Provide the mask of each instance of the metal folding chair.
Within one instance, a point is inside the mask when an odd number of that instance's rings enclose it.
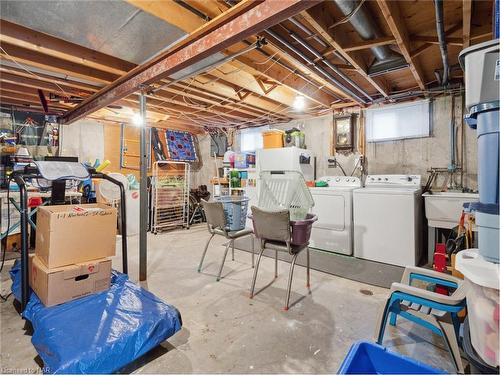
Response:
[[[221,277],[222,271],[229,248],[230,246],[232,249],[232,259],[234,262],[234,240],[254,233],[251,229],[244,229],[237,231],[229,231],[222,203],[220,202],[208,202],[202,199],[201,201],[205,214],[209,231],[211,235],[205,246],[197,272],[201,272],[203,262],[210,243],[215,235],[219,235],[229,240],[226,245],[226,247],[217,278],[218,282]],[[254,266],[254,258],[253,237],[252,240],[252,269]]]
[[[457,372],[463,373],[464,369],[462,364],[458,340],[459,336],[460,323],[457,314],[466,307],[465,295],[466,285],[462,280],[447,274],[416,267],[406,267],[401,283],[393,283],[391,287],[391,293],[387,300],[379,320],[376,332],[378,344],[382,344],[386,325],[388,320],[395,327],[398,315],[429,329],[443,338]],[[410,285],[414,280],[418,280],[455,289],[451,295],[444,295]]]
[[[258,270],[262,255],[265,250],[275,250],[275,278],[278,278],[278,252],[288,252],[292,257],[289,274],[285,304],[284,310],[289,310],[290,294],[294,268],[297,257],[301,251],[306,250],[307,254],[307,288],[310,288],[310,272],[309,261],[310,257],[308,243],[304,244],[300,246],[296,246],[291,243],[290,216],[289,210],[272,211],[262,210],[252,205],[252,215],[256,237],[260,239],[260,251],[254,273],[251,287],[250,298],[254,297],[255,286]]]

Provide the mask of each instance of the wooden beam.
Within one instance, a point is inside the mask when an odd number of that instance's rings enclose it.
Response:
[[[436,44],[428,43],[424,43],[419,47],[411,51],[411,57],[414,58],[427,50],[435,45]],[[444,32],[445,33],[447,37],[454,33],[462,28],[462,23],[457,23]]]
[[[15,100],[18,104],[20,103],[24,103],[36,105],[38,107],[43,108],[37,95],[22,94],[1,89],[0,92],[0,103],[7,101],[11,103]],[[49,109],[59,109],[66,110],[72,106],[58,103],[49,103]]]
[[[264,114],[269,113],[269,109],[275,102],[271,101],[267,98],[254,96],[248,96],[244,102],[239,100],[234,90],[235,86],[231,85],[224,81],[213,82],[213,80],[202,77],[197,77],[196,79],[189,82],[189,84],[180,82],[178,87],[183,90],[195,90],[197,93],[202,92],[207,95],[209,95],[219,101],[228,102],[232,102],[239,106],[245,107]],[[283,115],[275,114],[278,118]]]
[[[251,74],[255,74],[255,71],[261,72],[265,71],[265,76],[292,90],[296,93],[300,93],[305,97],[328,108],[335,98],[307,81],[298,75],[288,76],[289,72],[271,60],[264,64],[259,63],[266,60],[265,56],[257,51],[252,51],[234,59],[243,64],[237,64],[241,69]],[[160,2],[158,1],[126,0],[131,4],[146,12],[154,15],[171,24],[175,25],[186,32],[190,32],[206,23],[203,19],[182,7],[173,1]],[[205,3],[198,1],[192,1],[191,5],[212,17],[220,13],[209,7],[210,2]],[[230,47],[224,52],[227,54],[232,54],[246,47],[245,43],[237,43]]]
[[[108,83],[114,81],[118,76],[118,75],[106,72],[55,57],[46,55],[40,52],[35,51],[23,48],[19,46],[4,42],[0,42],[1,49],[0,51],[0,55],[3,60],[9,61],[13,59],[18,63],[42,69],[92,81],[103,83]]]
[[[27,101],[23,100],[19,100],[2,97],[0,97],[0,105],[10,106],[20,111],[29,111],[36,112],[45,113],[45,112],[40,103],[36,104],[37,103],[31,103]],[[65,111],[57,108],[49,108],[49,114],[60,115]]]
[[[5,20],[0,19],[0,41],[26,49],[42,53],[51,56],[76,63],[81,65],[85,65],[100,70],[117,75],[122,75],[135,67],[135,64],[131,63],[103,53],[45,34]]]
[[[299,75],[291,72],[281,66],[273,60],[268,58],[256,51],[252,51],[239,57],[230,64],[237,66],[246,72],[253,75],[259,74],[263,75],[269,79],[277,82],[291,91],[290,93],[300,94],[310,100],[327,107],[335,100],[335,97],[307,81]],[[231,47],[228,51],[234,52]]]
[[[385,0],[377,0],[378,5],[390,29],[396,40],[396,42],[402,54],[409,65],[411,73],[412,73],[420,89],[425,91],[425,86],[423,78],[423,74],[420,66],[417,60],[412,58],[410,51],[410,41],[408,32],[401,16],[398,2],[396,2]]]
[[[98,84],[90,84],[78,81],[72,80],[71,79],[38,72],[35,74],[31,74],[25,70],[17,67],[8,66],[4,64],[0,64],[0,73],[5,74],[11,74],[16,76],[25,78],[34,79],[45,82],[51,84],[56,91],[60,85],[65,91],[67,87],[72,88],[84,92],[97,92],[102,86]]]
[[[471,23],[472,11],[472,0],[463,0],[462,7],[463,19],[462,36],[463,48],[466,48],[470,46]]]
[[[337,39],[333,37],[328,28],[329,25],[333,24],[333,20],[331,15],[321,7],[318,6],[301,13],[301,15],[322,38],[351,64],[362,77],[367,81],[379,92],[386,98],[388,95],[387,90],[382,86],[378,80],[373,78],[368,75],[365,64],[361,56],[357,55],[355,51],[349,53],[342,47],[341,43],[347,44],[346,40],[342,41],[339,39],[345,39],[345,35],[337,35]]]
[[[59,87],[49,82],[30,77],[25,77],[9,73],[4,71],[0,69],[0,81],[18,85],[35,90],[37,89],[41,89],[47,92],[64,95],[87,96],[96,91],[80,90],[63,84],[59,84]]]
[[[348,52],[360,50],[373,48],[374,47],[386,45],[395,44],[396,41],[395,41],[394,37],[383,37],[375,39],[363,41],[358,43],[352,44],[348,47],[343,47],[344,51]]]
[[[439,44],[439,41],[437,36],[431,36],[415,35],[410,37],[412,41],[423,42],[431,44]],[[446,39],[446,43],[449,45],[462,46],[463,42],[462,38],[456,37],[448,37],[447,35]]]
[[[204,27],[196,31],[187,38],[156,58],[134,69],[129,73],[97,93],[73,110],[63,116],[62,122],[70,123],[131,94],[142,86],[151,84],[171,75],[176,72],[226,48],[236,42],[261,31],[294,15],[299,12],[316,4],[319,0],[302,1],[298,0],[286,0],[260,3],[242,13],[240,8],[246,6],[250,0],[244,0],[220,16],[224,18],[225,22],[220,22],[218,17],[211,21]],[[236,13],[236,17],[230,17]],[[184,42],[188,39],[189,43]]]

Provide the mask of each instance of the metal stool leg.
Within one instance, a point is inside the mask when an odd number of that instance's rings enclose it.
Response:
[[[233,261],[235,260],[234,255],[235,250],[234,247],[234,240],[235,239],[231,240],[232,254],[232,261]]]
[[[254,248],[254,243],[255,239],[252,234],[251,236],[252,246],[252,268],[256,267],[255,266],[255,264],[254,257],[255,259]]]
[[[308,246],[306,250],[307,262],[307,282],[306,287],[309,288],[310,288],[310,250]]]
[[[278,276],[278,250],[276,250],[275,253],[275,278],[279,277]]]
[[[229,243],[226,246],[226,247],[220,268],[216,281],[220,281],[222,271],[225,261],[229,248],[231,244],[231,242],[227,242]]]
[[[215,234],[212,234],[208,241],[207,242],[203,253],[200,262],[198,269],[198,272],[201,272],[202,265],[207,251],[209,245],[211,241]]]
[[[255,266],[253,277],[250,294],[250,298],[253,298],[254,294],[255,286],[258,270],[264,249],[262,246],[258,257],[257,262]]]
[[[287,292],[286,299],[285,310],[286,312],[289,308],[289,304],[291,289],[292,282],[293,276],[293,272],[295,264],[298,254],[294,254],[291,262],[289,275],[288,282]]]

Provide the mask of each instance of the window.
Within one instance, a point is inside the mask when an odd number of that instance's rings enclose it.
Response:
[[[268,126],[261,127],[242,129],[240,132],[240,152],[252,152],[263,147],[262,132],[268,130],[269,128]]]
[[[366,136],[368,142],[373,142],[393,140],[409,138],[426,137],[430,135],[430,100],[422,100],[409,103],[386,106],[380,108],[366,109]]]

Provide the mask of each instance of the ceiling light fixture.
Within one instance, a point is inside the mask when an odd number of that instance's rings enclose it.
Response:
[[[306,105],[305,101],[305,97],[301,95],[297,95],[294,100],[293,104],[293,108],[298,111],[301,111],[305,109],[305,105]]]
[[[140,113],[134,113],[134,115],[132,117],[132,122],[135,126],[139,127],[143,126],[143,121],[142,117]]]

